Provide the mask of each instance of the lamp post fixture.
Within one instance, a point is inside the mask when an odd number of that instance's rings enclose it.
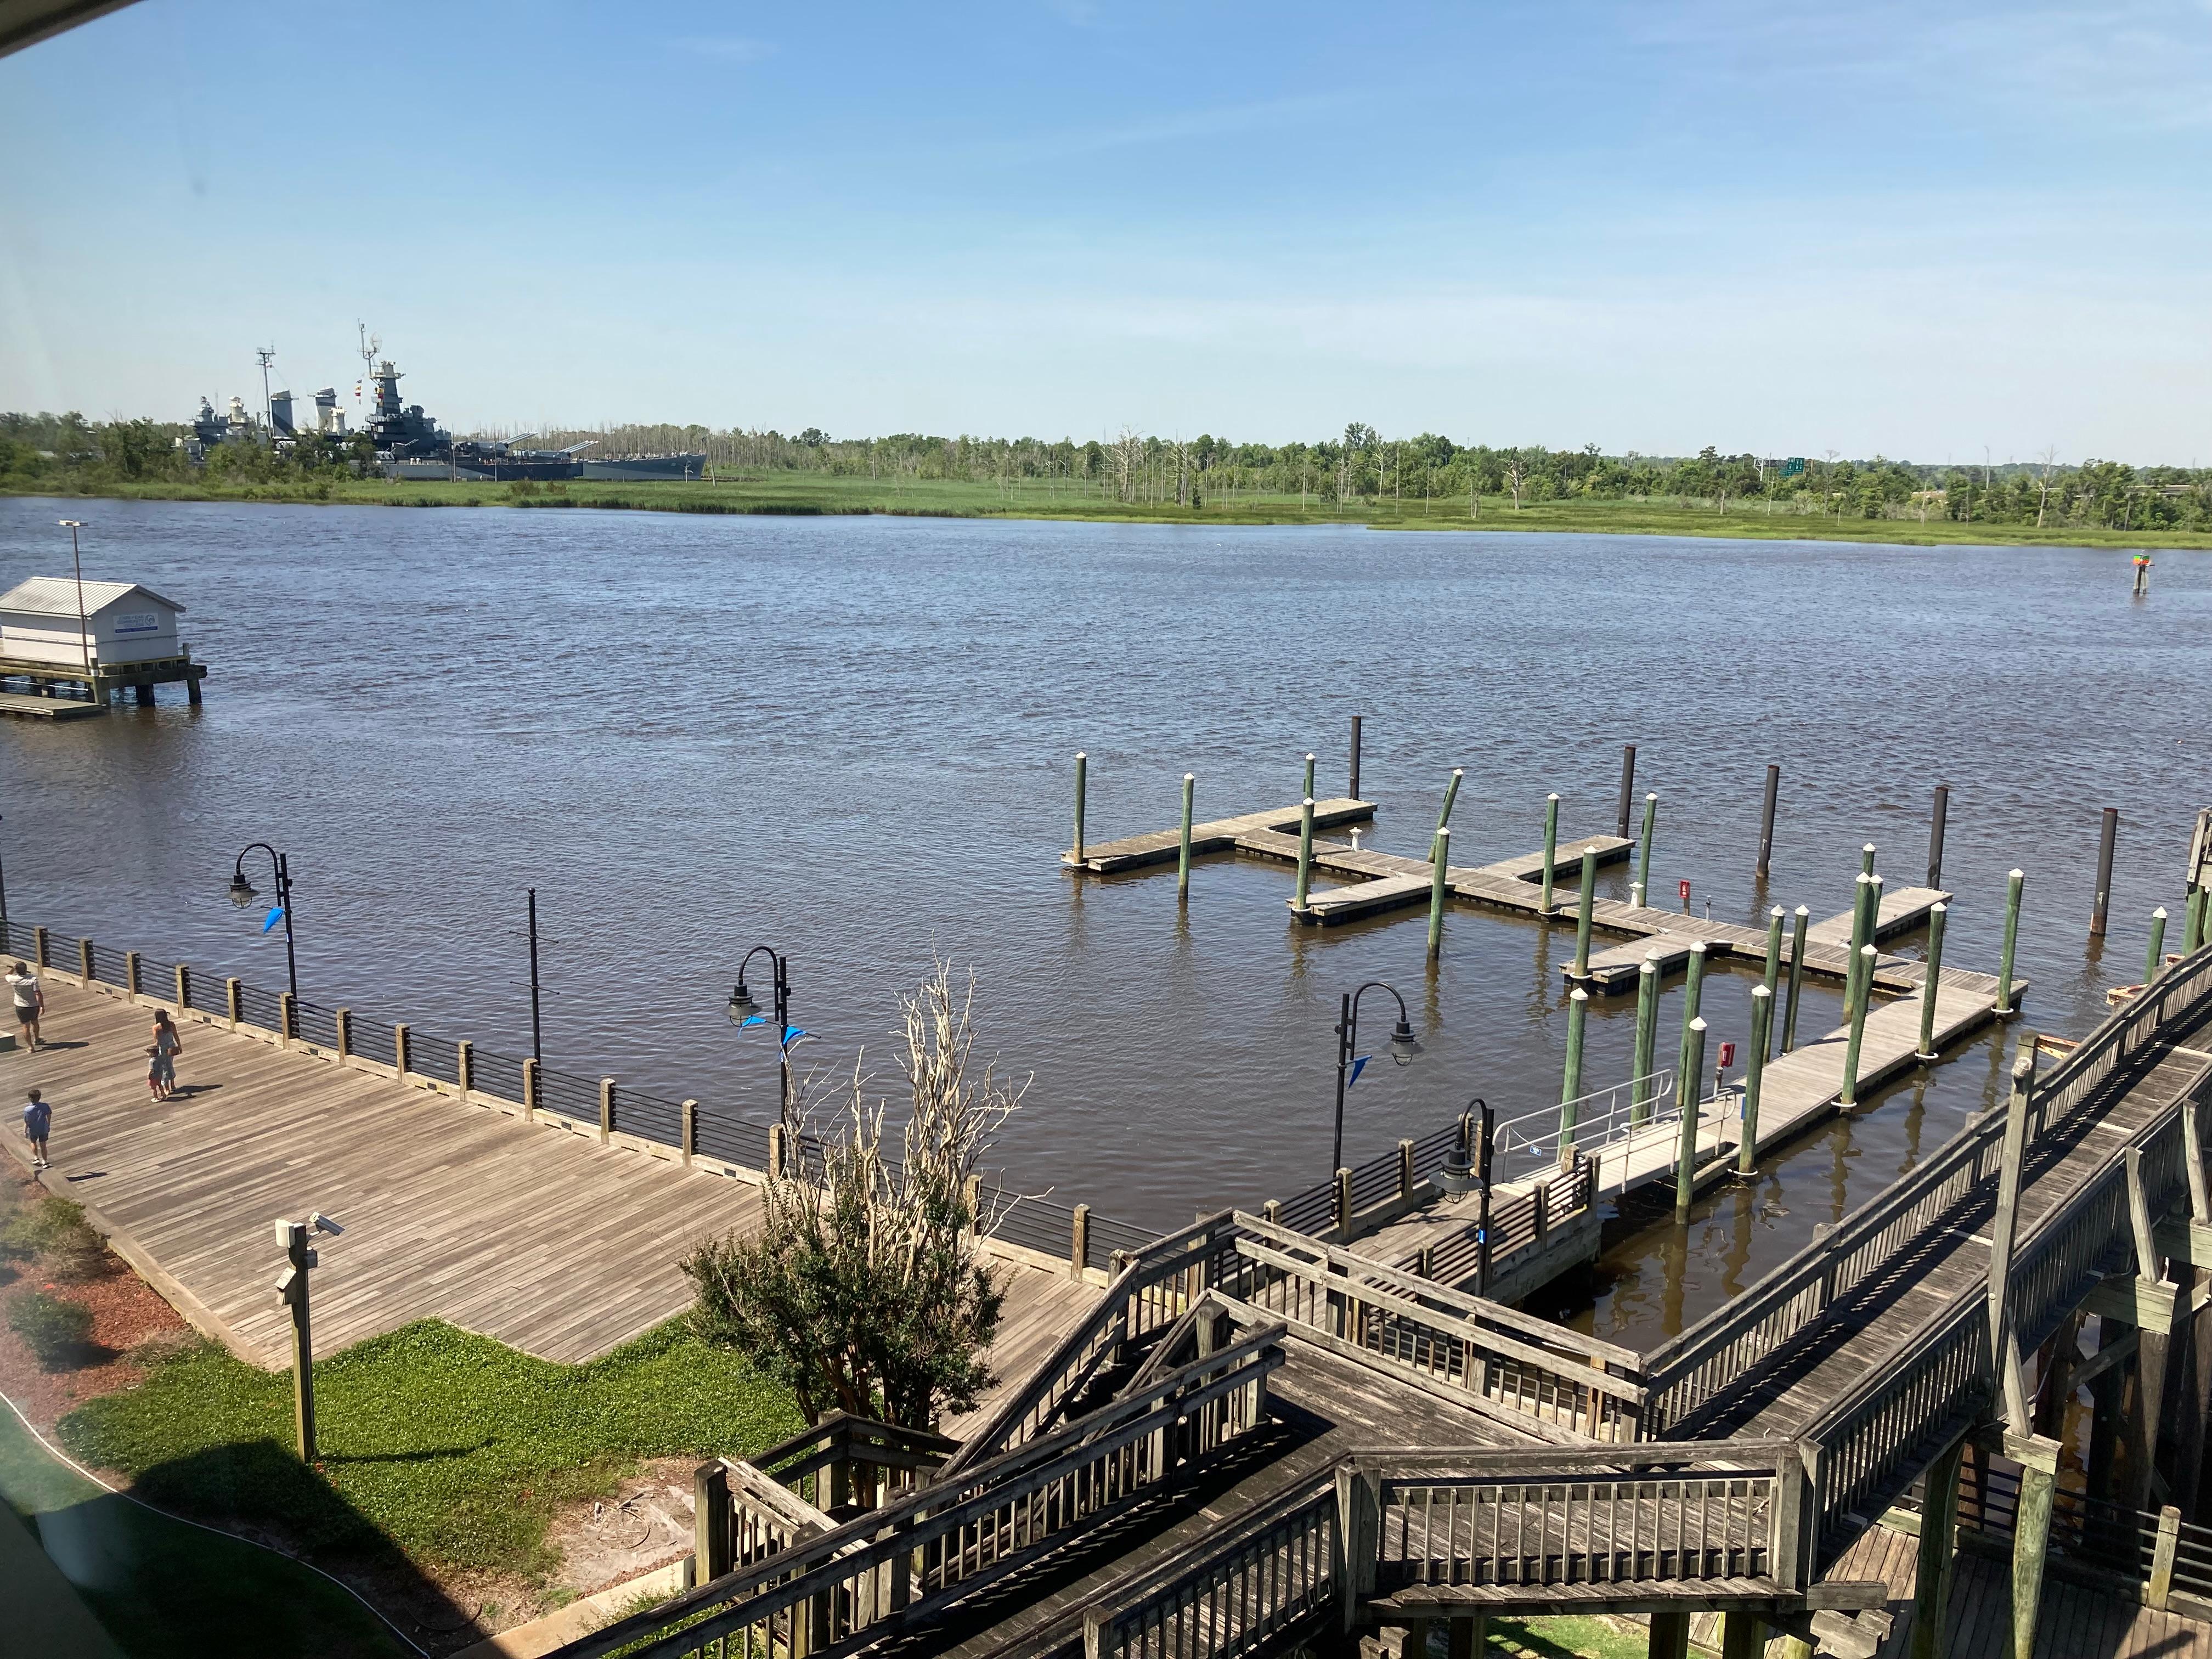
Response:
[[[763,1019],[759,1006],[746,982],[744,971],[755,956],[766,954],[772,969],[772,1016],[777,1030],[779,1054],[779,1116],[787,1131],[791,1126],[791,1092],[789,1049],[793,1034],[789,1021],[788,958],[764,944],[750,949],[741,960],[737,981],[726,1009],[731,1024],[742,1029]]]
[[[275,1283],[281,1299],[290,1308],[293,1329],[293,1368],[295,1402],[295,1425],[301,1462],[312,1464],[317,1456],[313,1383],[313,1364],[309,1298],[309,1272],[319,1264],[319,1254],[309,1243],[316,1231],[335,1237],[345,1231],[339,1224],[317,1211],[302,1222],[279,1218],[275,1223],[277,1244],[285,1250],[289,1265]]]
[[[1330,1178],[1335,1180],[1335,1171],[1342,1166],[1342,1135],[1346,1093],[1350,1083],[1357,1042],[1358,1004],[1366,989],[1387,990],[1397,1002],[1400,1014],[1389,1043],[1394,1062],[1404,1066],[1424,1050],[1411,1030],[1406,1001],[1395,988],[1380,981],[1368,981],[1342,998],[1340,1019],[1336,1030],[1339,1039],[1337,1065],[1334,1131]]]
[[[91,671],[88,620],[85,611],[78,532],[83,526],[82,521],[70,520],[58,520],[59,526],[69,528],[71,532],[73,562],[80,630],[81,650],[89,691]]]
[[[289,987],[295,1006],[298,1000],[294,929],[292,888],[287,856],[265,842],[255,842],[242,849],[235,863],[234,877],[228,890],[233,902],[242,908],[252,904],[258,893],[246,877],[243,866],[246,855],[258,849],[268,854],[273,867],[276,900],[284,922]]]

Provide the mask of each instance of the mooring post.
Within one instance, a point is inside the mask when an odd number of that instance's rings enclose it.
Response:
[[[2013,1002],[2013,973],[2015,957],[2018,927],[2024,886],[2024,872],[2016,867],[2008,872],[2007,912],[2003,933],[1995,1012],[1999,1018],[2009,1018],[2014,1011]]]
[[[1085,818],[1087,757],[1085,751],[1077,751],[1075,757],[1074,835],[1072,863],[1080,866],[1085,858]]]
[[[1851,984],[1851,1014],[1839,1103],[1847,1107],[1856,1103],[1856,1085],[1865,1024],[1870,1001],[1871,983],[1875,969],[1877,953],[1873,945],[1863,945],[1854,960]]]
[[[1595,846],[1586,846],[1583,854],[1578,901],[1576,952],[1572,976],[1578,981],[1586,981],[1589,976],[1588,967],[1592,930],[1597,852]]]
[[[1869,876],[1873,875],[1877,849],[1875,843],[1869,842],[1862,846],[1862,873]]]
[[[1354,713],[1351,717],[1349,768],[1349,794],[1353,800],[1360,799],[1361,747],[1362,744],[1362,715]]]
[[[1761,981],[1768,994],[1771,1006],[1779,989],[1784,926],[1786,912],[1778,904],[1771,908],[1765,958]],[[1769,1054],[1765,1046],[1762,1045],[1762,1060]],[[1773,1028],[1770,1021],[1770,1036]]]
[[[1913,1623],[1908,1659],[1944,1659],[1943,1626],[1948,1609],[1954,1557],[1959,1476],[1966,1442],[1962,1436],[1933,1462],[1927,1474],[1918,1551]]]
[[[1428,959],[1432,963],[1439,960],[1446,892],[1449,829],[1439,826],[1432,840],[1432,869],[1427,951]]]
[[[1764,1067],[1772,1023],[1773,990],[1770,985],[1755,986],[1752,994],[1751,1034],[1746,1077],[1738,1160],[1738,1172],[1747,1176],[1754,1171],[1758,1141],[1758,1115]]]
[[[2203,941],[2203,927],[2204,889],[2192,886],[2186,896],[2185,905],[2182,951],[2183,956],[2193,955]]]
[[[1643,884],[1639,882],[1632,882],[1630,885],[1632,908],[1645,908],[1646,902]]]
[[[2167,916],[2166,909],[2161,905],[2152,913],[2149,945],[2146,960],[2145,980],[2146,985],[2155,979],[2162,965],[2163,944]]]
[[[1638,1124],[1649,1118],[1652,1091],[1650,1081],[1656,1059],[1656,1035],[1661,976],[1656,956],[1647,955],[1639,966],[1634,1054],[1632,1059],[1631,1122]]]
[[[1948,787],[1939,785],[1934,788],[1932,802],[1926,885],[1940,890],[1948,808]]]
[[[1686,1097],[1682,1114],[1676,1178],[1675,1212],[1677,1221],[1686,1221],[1694,1194],[1699,1120],[1699,1097],[1707,1027],[1702,1018],[1691,1020],[1685,1034],[1685,1076],[1688,1079]]]
[[[1547,795],[1540,905],[1540,913],[1548,916],[1553,908],[1557,844],[1557,830],[1559,796],[1554,792]]]
[[[1794,1048],[1799,1007],[1804,955],[1806,951],[1809,918],[1809,908],[1802,903],[1794,910],[1791,951],[1788,981],[1787,999],[1780,1048],[1784,1054]]]
[[[1316,756],[1310,750],[1304,757],[1304,796],[1309,798],[1315,797],[1315,789]]]
[[[2117,807],[2104,808],[2090,931],[2091,937],[2101,938],[2106,933],[2109,896],[2119,817]]]
[[[1644,799],[1644,809],[1639,844],[1637,883],[1648,899],[1650,890],[1650,884],[1652,846],[1656,830],[1656,820],[1659,798],[1656,793],[1647,793]]]
[[[1701,1006],[1702,981],[1707,957],[1707,943],[1700,939],[1691,945],[1684,989],[1683,1030],[1678,1050],[1676,1101],[1685,1112],[1694,1115],[1694,1104],[1700,1079],[1690,1059],[1691,1026],[1698,1020]]]
[[[1446,830],[1463,775],[1463,769],[1455,768],[1451,773],[1437,825],[1437,834],[1441,836]],[[1431,855],[1434,856],[1435,847],[1432,840]]]
[[[1918,1045],[1915,1057],[1926,1063],[1936,1058],[1934,1039],[1934,1031],[1941,978],[1943,938],[1948,915],[1948,906],[1940,901],[1930,908],[1925,977],[1923,981]]]
[[[1631,744],[1623,745],[1622,771],[1618,801],[1618,836],[1625,840],[1629,833],[1633,793],[1633,783],[1636,757],[1636,745]]]
[[[1755,874],[1763,878],[1769,875],[1780,774],[1778,763],[1771,763],[1767,766],[1759,847]]]
[[[1189,884],[1194,800],[1194,774],[1186,773],[1183,776],[1178,872],[1178,902],[1187,902]]]
[[[1300,843],[1294,911],[1302,916],[1307,914],[1313,855],[1315,800],[1310,793],[1302,803]]]
[[[1867,896],[1871,876],[1863,872],[1856,878],[1852,911],[1852,922],[1846,969],[1844,1012],[1847,1019],[1850,1017],[1856,996],[1855,969],[1860,949],[1869,942],[1869,930]]]
[[[1578,986],[1570,994],[1566,1056],[1563,1081],[1560,1125],[1557,1153],[1561,1168],[1572,1164],[1578,1102],[1582,1093],[1582,1073],[1589,996],[1587,991]]]

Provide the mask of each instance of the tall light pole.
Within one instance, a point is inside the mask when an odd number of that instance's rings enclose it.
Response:
[[[91,678],[91,659],[89,650],[88,629],[84,603],[78,532],[82,526],[82,521],[65,520],[58,521],[60,526],[70,528],[77,607],[80,626],[81,649],[89,690]]]
[[[287,953],[288,982],[295,1010],[298,1001],[294,927],[292,889],[287,856],[264,842],[255,842],[242,850],[235,861],[234,878],[227,891],[234,903],[243,908],[251,904],[258,895],[244,874],[243,861],[246,854],[258,849],[268,854],[273,866],[276,902],[284,921]]]
[[[1345,1100],[1356,1056],[1358,1011],[1360,999],[1368,988],[1387,990],[1398,1003],[1400,1015],[1389,1043],[1394,1061],[1401,1066],[1408,1064],[1424,1050],[1411,1030],[1405,999],[1394,988],[1379,981],[1369,981],[1343,997],[1340,1023],[1336,1030],[1339,1037],[1334,1131],[1330,1179],[1334,1182],[1336,1170],[1343,1167],[1341,1152]]]
[[[286,1251],[289,1266],[276,1281],[276,1291],[291,1311],[293,1331],[293,1368],[295,1402],[295,1424],[300,1455],[304,1463],[312,1464],[317,1456],[313,1384],[313,1361],[309,1301],[309,1273],[319,1263],[319,1253],[308,1243],[313,1231],[321,1231],[335,1237],[345,1231],[340,1224],[316,1211],[306,1221],[276,1220],[276,1242]]]
[[[787,1133],[792,1127],[789,1049],[794,1033],[789,1023],[788,959],[766,945],[756,945],[741,959],[738,980],[727,1004],[727,1015],[732,1024],[741,1029],[761,1019],[757,1003],[744,979],[745,968],[756,955],[767,954],[772,970],[773,1018],[778,1031],[780,1073],[780,1119]]]

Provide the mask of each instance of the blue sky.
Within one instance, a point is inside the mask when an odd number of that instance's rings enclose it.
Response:
[[[0,406],[185,416],[199,393],[258,392],[252,349],[270,343],[295,393],[356,380],[355,322],[366,319],[431,411],[458,426],[665,419],[830,430],[1100,435],[1121,427],[1281,441],[1366,421],[1392,436],[1434,428],[1466,441],[1960,459],[2095,456],[2212,463],[2212,0],[2069,8],[1776,4],[1157,7],[1152,5],[326,7],[145,0],[0,64]]]

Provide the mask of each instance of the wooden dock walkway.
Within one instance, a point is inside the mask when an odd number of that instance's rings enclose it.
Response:
[[[1180,856],[1180,827],[1085,846],[1079,865],[1073,851],[1062,855],[1062,866],[1082,868],[1096,873],[1112,873],[1162,863],[1176,862]],[[1232,850],[1239,838],[1253,832],[1287,828],[1296,832],[1303,822],[1303,802],[1270,811],[1260,811],[1192,825],[1192,853],[1194,857]],[[1335,798],[1316,803],[1315,820],[1316,830],[1372,820],[1375,804],[1348,798]]]
[[[0,1055],[12,1091],[39,1086],[55,1109],[48,1189],[82,1203],[130,1261],[203,1329],[250,1361],[274,1369],[289,1364],[289,1316],[270,1287],[282,1264],[270,1223],[320,1210],[345,1224],[343,1237],[323,1241],[314,1285],[314,1335],[321,1354],[422,1318],[438,1317],[548,1360],[574,1364],[596,1358],[684,1310],[692,1297],[678,1263],[699,1239],[757,1221],[757,1189],[738,1179],[473,1104],[191,1019],[183,1024],[182,1093],[165,1103],[150,1102],[144,1080],[150,1009],[46,976],[46,1048]],[[1002,1374],[1018,1377],[1097,1301],[1098,1289],[1060,1273],[1008,1262],[1009,1302],[994,1359]],[[25,1143],[13,1132],[0,1138],[20,1164]]]
[[[0,714],[27,718],[64,720],[100,715],[109,712],[106,704],[87,700],[0,692]]]

